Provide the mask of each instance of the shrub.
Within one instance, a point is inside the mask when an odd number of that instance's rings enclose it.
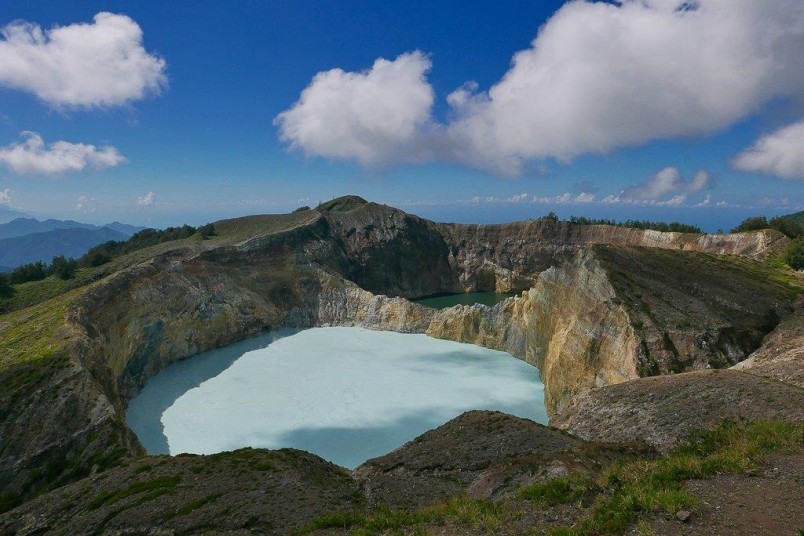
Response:
[[[541,218],[540,219],[544,221],[548,221],[557,222],[559,221],[559,218],[555,212],[551,211],[549,213]]]
[[[10,282],[13,284],[18,284],[30,281],[36,281],[44,279],[48,276],[45,265],[41,260],[36,262],[27,264],[15,268],[10,274]]]
[[[770,224],[765,216],[756,216],[747,218],[741,222],[738,226],[730,231],[734,233],[741,232],[745,232],[766,229],[770,228]]]
[[[756,216],[747,218],[731,231],[734,232],[743,232],[760,230],[765,229],[774,229],[782,233],[791,238],[804,236],[804,226],[796,220],[796,215],[789,215],[775,217],[769,220],[764,216]]]
[[[653,230],[665,232],[698,233],[702,233],[702,229],[696,226],[674,221],[669,223],[663,222],[655,222],[647,220],[636,220],[630,219],[623,222],[619,222],[608,219],[594,219],[581,216],[572,216],[569,221],[573,224],[580,225],[606,225],[644,230]]]
[[[14,294],[14,290],[10,283],[7,275],[0,273],[0,298],[9,298]]]
[[[215,228],[213,223],[208,223],[198,228],[197,232],[203,240],[216,235]]]
[[[159,230],[148,228],[136,233],[126,241],[110,241],[91,248],[78,262],[82,266],[99,266],[108,262],[113,258],[158,244],[169,241],[187,238],[198,232],[196,228],[186,224],[180,227],[169,227],[163,230]]]
[[[48,270],[49,274],[57,275],[60,279],[65,280],[72,279],[77,268],[77,262],[73,259],[62,256],[54,256],[50,266]]]
[[[792,268],[796,270],[800,270],[804,269],[804,237],[800,237],[793,240],[789,245],[786,250],[784,257],[785,262]]]

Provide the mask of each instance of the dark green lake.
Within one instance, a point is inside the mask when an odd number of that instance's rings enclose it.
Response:
[[[474,292],[476,293],[465,293],[428,297],[411,300],[416,303],[429,307],[437,309],[442,309],[451,307],[455,305],[470,305],[479,304],[492,306],[512,296],[518,295],[518,293]]]

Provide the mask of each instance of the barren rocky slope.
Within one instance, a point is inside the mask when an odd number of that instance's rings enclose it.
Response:
[[[154,374],[173,361],[283,326],[352,325],[428,334],[503,349],[540,366],[551,411],[565,409],[579,392],[644,376],[731,365],[747,356],[788,311],[801,282],[748,257],[767,255],[783,247],[786,239],[773,231],[720,236],[689,235],[540,221],[494,226],[436,224],[391,208],[351,199],[341,212],[333,209],[279,217],[262,216],[215,223],[218,236],[211,240],[189,239],[129,255],[88,275],[85,284],[35,305],[0,316],[0,488],[5,509],[34,494],[141,457],[143,451],[122,418],[126,401]],[[494,307],[475,306],[433,311],[403,299],[427,294],[492,289],[525,291]]]
[[[747,359],[737,364],[731,368],[757,375],[773,378],[783,382],[804,388],[804,303],[799,303],[796,312],[785,320],[772,332],[768,335],[760,349],[754,353]]]
[[[799,422],[804,421],[804,390],[788,384],[735,371],[725,370],[709,370],[639,379],[586,392],[577,396],[566,409],[550,420],[550,424],[586,440],[611,442],[636,441],[650,445],[664,452],[668,452],[693,431],[711,428],[725,419],[755,421],[765,420]]]

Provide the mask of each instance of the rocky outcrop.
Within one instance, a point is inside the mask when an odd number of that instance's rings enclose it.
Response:
[[[762,256],[782,251],[790,240],[775,230],[723,235],[712,235],[651,231],[601,225],[583,225],[545,220],[539,220],[493,225],[473,225],[433,223],[388,206],[366,203],[346,211],[326,212],[325,217],[335,231],[334,235],[347,260],[348,270],[344,275],[365,289],[375,293],[408,298],[448,292],[497,291],[520,291],[533,287],[540,272],[570,259],[578,250],[593,244],[636,246],[724,255]]]
[[[731,255],[760,256],[783,251],[789,241],[784,235],[774,230],[725,235],[693,234],[634,229],[601,225],[582,225],[544,220],[495,225],[435,224],[448,246],[450,264],[462,291],[487,290],[507,291],[528,289],[533,285],[538,274],[552,266],[556,266],[569,259],[578,249],[595,244],[647,247],[681,251],[693,251],[719,255]]]
[[[541,273],[531,289],[492,308],[482,306],[456,307],[436,314],[427,329],[428,335],[501,349],[537,365],[545,387],[545,402],[550,413],[558,411],[580,392],[641,377],[728,366],[746,358],[787,311],[789,289],[784,285],[770,281],[755,272],[760,265],[746,267],[729,259],[691,252],[674,252],[636,247],[597,246],[583,248],[560,267],[552,267]]]
[[[24,536],[42,534],[70,536],[100,534],[189,534],[206,533],[287,535],[326,512],[361,509],[364,501],[360,487],[345,470],[308,453],[290,449],[273,451],[242,449],[237,451],[210,456],[146,457],[62,488],[32,501],[0,518],[0,533]]]
[[[769,334],[763,342],[762,346],[747,359],[731,367],[734,369],[757,375],[776,379],[786,383],[804,388],[804,307],[801,307]]]
[[[477,498],[498,498],[510,494],[523,486],[570,474],[592,472],[604,462],[647,450],[636,445],[591,445],[563,432],[523,419],[496,412],[472,410],[424,434],[389,454],[368,461],[357,468],[353,474],[362,484],[370,504],[406,507],[428,504],[454,496],[465,494]]]
[[[585,440],[610,442],[637,441],[650,445],[666,453],[695,430],[712,428],[724,420],[744,421],[760,421],[773,420],[795,422],[804,422],[804,390],[794,386],[732,370],[710,370],[641,379],[591,390],[576,396],[568,406],[550,420],[550,425],[563,429]]]

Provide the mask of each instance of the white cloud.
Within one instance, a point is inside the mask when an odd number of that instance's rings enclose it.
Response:
[[[658,201],[669,194],[676,193],[686,194],[699,191],[710,185],[711,179],[708,173],[704,171],[698,171],[690,182],[685,180],[677,168],[671,167],[666,167],[641,184],[624,189],[619,195],[622,199],[630,201]]]
[[[502,203],[511,204],[521,204],[525,203],[534,204],[584,204],[593,203],[596,197],[594,193],[584,192],[577,194],[578,195],[567,192],[565,193],[552,196],[537,196],[526,193],[518,194],[505,198],[494,196],[480,197],[482,196],[475,196],[468,201],[475,204],[483,203],[490,204],[498,204]]]
[[[126,104],[160,92],[167,84],[165,60],[146,51],[142,42],[143,32],[137,23],[127,16],[101,12],[95,15],[93,23],[80,23],[44,30],[37,24],[21,21],[14,22],[0,29],[0,85],[32,93],[45,102],[56,107],[79,108],[104,107]]]
[[[154,205],[156,201],[156,195],[153,191],[149,191],[143,196],[137,198],[136,203],[137,205],[145,207],[150,207]]]
[[[0,148],[0,163],[6,166],[17,174],[57,174],[72,171],[80,171],[88,167],[99,169],[117,166],[127,161],[114,147],[108,146],[99,148],[93,145],[57,141],[47,145],[39,134],[35,132],[26,131],[21,134],[25,139],[22,143],[14,143]]]
[[[425,76],[432,63],[423,53],[417,51],[401,55],[394,60],[377,59],[369,70],[357,73],[335,69],[318,73],[291,108],[279,114],[273,122],[279,127],[281,140],[310,155],[353,160],[370,167],[421,160],[425,145],[422,138],[430,117],[430,112],[434,99],[434,93]]]
[[[487,91],[478,91],[478,85],[471,81],[447,96],[450,121],[442,125],[431,117],[432,91],[424,76],[431,62],[419,52],[404,55],[393,62],[378,59],[371,71],[349,74],[338,69],[317,74],[294,107],[277,117],[282,139],[312,155],[358,160],[362,164],[377,165],[438,159],[486,169],[505,175],[517,175],[535,160],[554,157],[564,161],[585,153],[602,153],[655,140],[717,132],[758,111],[770,101],[804,96],[804,3],[799,0],[760,2],[753,0],[623,0],[619,2],[589,2],[577,0],[566,3],[540,29],[530,48],[515,54],[510,71]]]
[[[713,132],[728,126],[775,98],[801,94],[804,81],[804,5],[798,0],[783,0],[763,4],[752,0],[700,0],[692,10],[678,9],[691,2],[664,0],[624,0],[618,4],[599,2],[568,2],[542,27],[531,48],[515,55],[511,70],[486,93],[470,95],[463,89],[451,99],[461,118],[450,126],[450,133],[465,162],[507,173],[519,173],[525,160],[543,157],[566,159],[585,153],[600,153],[653,140]]]
[[[601,203],[606,204],[628,204],[660,207],[665,206],[674,207],[678,207],[683,205],[687,198],[686,194],[678,194],[667,200],[637,200],[622,197],[622,191],[620,194],[607,196],[601,200]]]
[[[530,196],[530,195],[526,193],[521,193],[523,194],[518,194],[510,197],[505,201],[512,203],[522,203],[527,201]]]
[[[575,195],[567,192],[559,195],[553,196],[534,197],[532,201],[533,203],[546,204],[586,204],[594,202],[596,196],[593,193],[585,192]]]
[[[90,213],[95,211],[96,198],[87,196],[86,195],[82,195],[77,198],[76,203],[76,210],[81,211],[85,213]]]
[[[804,179],[804,120],[775,131],[758,139],[752,146],[741,153],[733,160],[733,165],[737,168],[744,171],[757,172],[773,175],[788,179]]]
[[[9,207],[11,206],[12,199],[11,192],[8,188],[0,191],[0,205],[3,205]]]

